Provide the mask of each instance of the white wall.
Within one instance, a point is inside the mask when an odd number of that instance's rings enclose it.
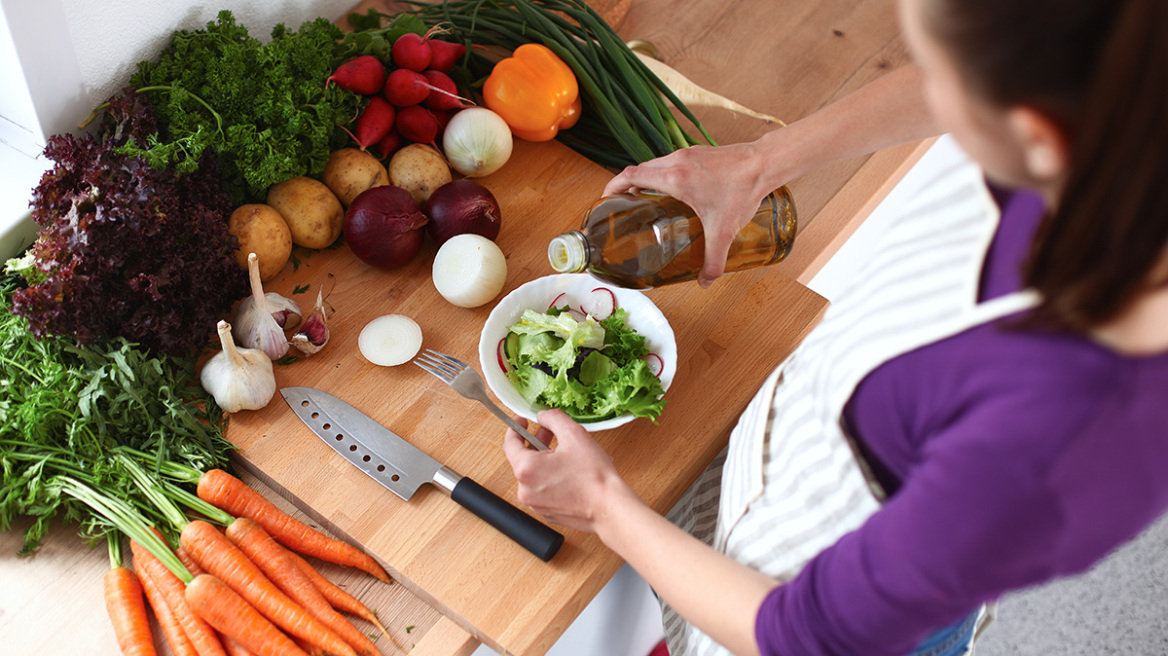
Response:
[[[222,9],[231,9],[238,23],[247,27],[251,35],[266,41],[277,22],[295,29],[307,20],[321,16],[335,20],[347,13],[358,0],[11,0],[0,0],[0,120],[0,258],[27,244],[29,229],[19,224],[27,214],[30,193],[51,163],[38,156],[48,135],[70,131],[97,106],[127,83],[138,61],[156,58],[175,30],[203,28]]]

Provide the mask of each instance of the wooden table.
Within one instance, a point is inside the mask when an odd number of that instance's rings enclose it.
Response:
[[[384,616],[395,639],[414,655],[466,655],[482,640],[497,651],[526,656],[543,655],[622,563],[593,536],[565,530],[566,545],[550,563],[542,563],[434,490],[424,489],[406,504],[327,449],[276,397],[266,409],[234,416],[228,436],[243,448],[239,464],[258,483],[267,484],[324,527],[363,545],[395,575],[397,585],[373,584],[358,577],[347,579]],[[777,268],[735,274],[704,292],[689,284],[647,292],[673,325],[682,358],[660,425],[643,420],[596,435],[639,494],[656,509],[664,512],[723,446],[739,412],[764,377],[816,322],[827,302],[803,286],[924,150],[919,143],[836,164],[791,183],[802,225],[793,255]],[[623,37],[653,41],[662,58],[698,83],[759,110],[794,121],[906,61],[896,24],[893,0],[690,1],[635,0],[618,28]],[[375,271],[357,262],[345,248],[313,254],[268,286],[285,294],[302,285],[323,289],[332,309],[333,341],[318,355],[277,370],[280,385],[312,385],[341,396],[453,468],[514,502],[514,480],[498,445],[503,431],[496,419],[413,366],[381,369],[362,361],[355,346],[360,327],[373,316],[393,312],[411,315],[423,326],[427,346],[474,361],[479,329],[491,306],[468,311],[447,305],[433,289],[427,269],[435,248],[428,244],[412,265],[392,272]],[[17,534],[0,534],[0,641],[20,654],[83,649],[90,653],[117,653],[97,591],[106,560],[104,550],[86,551],[63,529],[29,562],[16,561]],[[578,224],[582,212],[612,174],[554,143],[519,144],[511,164],[484,181],[503,205],[504,229],[497,241],[509,258],[506,291],[549,272],[543,252],[549,238]],[[721,144],[753,139],[773,127],[723,110],[695,110]]]

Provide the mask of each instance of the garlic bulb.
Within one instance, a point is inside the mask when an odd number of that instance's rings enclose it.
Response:
[[[235,319],[235,330],[240,344],[246,348],[262,350],[273,361],[282,358],[289,351],[289,344],[284,332],[284,327],[276,318],[269,303],[269,296],[276,296],[284,300],[279,305],[286,311],[289,303],[295,309],[296,323],[299,323],[300,310],[294,301],[275,294],[264,294],[259,272],[258,259],[255,253],[250,253],[248,259],[252,295],[240,303]],[[285,314],[285,321],[289,317]]]
[[[262,351],[248,348],[237,348],[232,337],[231,327],[226,321],[219,321],[217,327],[222,349],[205,363],[200,373],[200,381],[204,389],[212,395],[219,406],[229,413],[264,408],[273,397],[277,388],[271,359]]]
[[[321,292],[318,289],[318,296],[313,311],[305,321],[301,329],[292,337],[291,344],[305,355],[312,355],[320,351],[329,340],[329,330],[327,325]]]

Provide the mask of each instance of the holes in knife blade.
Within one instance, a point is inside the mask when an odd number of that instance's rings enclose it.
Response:
[[[349,449],[351,452],[355,452],[357,449],[357,445],[353,444],[354,445],[350,445]]]
[[[367,455],[366,455],[361,459],[365,462],[369,462],[371,460],[371,456]]]
[[[383,465],[379,465],[375,468],[378,472],[382,472],[385,470],[385,466]]]
[[[330,430],[331,428],[331,424],[327,423],[323,424],[323,429],[326,430]]]
[[[344,435],[339,433],[335,436],[335,438],[337,441],[341,441],[344,439]]]
[[[301,402],[302,407],[308,407],[310,403],[309,402],[308,400],[305,400]]]
[[[391,480],[395,482],[399,481],[400,480],[400,476],[396,474],[395,474],[391,476]]]
[[[320,417],[319,413],[315,412],[314,411],[311,415],[312,420],[313,419],[317,419]]]

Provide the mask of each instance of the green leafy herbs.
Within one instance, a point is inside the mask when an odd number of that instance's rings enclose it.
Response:
[[[560,408],[575,419],[584,422],[598,421],[625,414],[656,419],[664,408],[662,385],[643,358],[649,354],[645,338],[627,325],[627,312],[621,307],[600,323],[588,316],[577,322],[566,309],[551,308],[545,315],[528,309],[516,324],[510,327],[504,346],[509,378],[527,401],[533,405]]]
[[[331,150],[344,143],[345,133],[337,127],[351,121],[359,112],[359,97],[325,82],[332,70],[343,43],[343,32],[324,17],[303,24],[297,32],[277,24],[267,44],[249,35],[245,27],[236,23],[231,11],[223,11],[204,30],[177,31],[157,62],[140,62],[130,84],[154,100],[160,116],[159,135],[126,146],[124,152],[145,157],[156,168],[171,166],[180,173],[190,172],[205,152],[218,154],[220,175],[235,201],[263,200],[270,185],[301,175],[321,175]]]
[[[352,31],[346,34],[337,49],[333,64],[338,65],[355,57],[363,55],[371,55],[388,64],[391,60],[391,50],[393,42],[399,37],[409,32],[425,35],[427,28],[425,22],[413,14],[405,12],[394,15],[386,14],[370,7],[364,14],[353,12],[346,17]]]
[[[35,336],[26,320],[10,312],[11,296],[18,286],[14,277],[6,277],[0,285],[0,530],[9,530],[18,516],[29,516],[35,520],[25,534],[25,552],[34,550],[55,516],[81,525],[82,532],[96,538],[112,528],[109,518],[92,509],[94,497],[106,508],[128,505],[154,521],[160,521],[158,505],[144,493],[141,476],[136,480],[124,461],[131,460],[156,482],[149,486],[181,497],[173,488],[180,482],[191,483],[203,469],[225,466],[232,447],[223,437],[226,417],[197,384],[194,359],[150,355],[122,338],[109,339],[85,348],[68,338]]]

